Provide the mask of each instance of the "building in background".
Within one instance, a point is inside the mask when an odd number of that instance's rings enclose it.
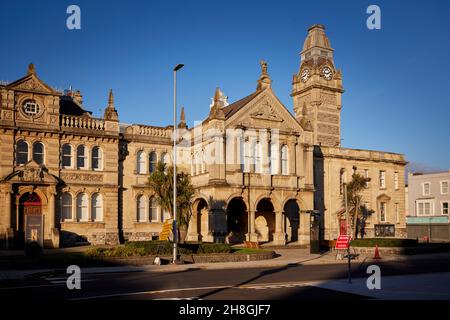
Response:
[[[450,171],[423,174],[421,173],[408,173],[408,201],[409,210],[407,218],[407,223],[408,237],[413,238],[436,240],[450,240],[449,216],[450,194]]]
[[[293,77],[292,92],[294,115],[279,100],[272,89],[266,61],[261,61],[261,72],[254,92],[231,104],[220,89],[216,89],[212,103],[206,110],[209,114],[200,125],[188,129],[183,109],[180,118],[177,154],[180,169],[190,174],[196,191],[193,201],[193,215],[186,239],[193,241],[238,243],[244,240],[266,242],[281,245],[288,243],[308,244],[310,239],[310,212],[315,209],[319,212],[322,239],[335,239],[346,221],[342,219],[343,202],[342,181],[350,181],[352,173],[357,172],[371,179],[363,193],[364,204],[375,212],[367,221],[366,236],[404,237],[406,233],[405,220],[404,155],[378,151],[343,148],[341,144],[342,74],[335,66],[332,47],[321,24],[310,27],[301,54],[300,67]],[[154,171],[159,160],[171,166],[172,156],[173,126],[159,127],[141,124],[120,124],[112,90],[102,118],[94,118],[84,107],[80,91],[58,92],[38,78],[34,66],[30,64],[27,75],[12,83],[0,85],[0,238],[8,246],[39,238],[47,248],[87,241],[93,244],[115,244],[124,240],[150,240],[156,238],[169,214],[159,206],[148,183],[148,175]]]

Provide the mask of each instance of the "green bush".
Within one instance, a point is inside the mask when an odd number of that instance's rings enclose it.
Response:
[[[139,248],[123,246],[116,246],[118,247],[108,248],[92,248],[86,251],[86,256],[91,257],[120,257],[141,256],[145,256],[146,254],[145,250],[143,248]]]
[[[416,246],[418,242],[417,239],[408,239],[388,238],[368,238],[364,239],[356,239],[351,241],[351,246],[356,247],[374,247],[377,245],[380,247],[412,247]]]
[[[221,253],[230,253],[231,251],[231,245],[227,244],[215,243],[203,243],[199,245],[197,253],[202,254]]]
[[[178,245],[178,254],[188,254],[223,253],[231,253],[231,247],[229,244],[209,243],[183,243]],[[167,255],[172,254],[173,244],[167,241],[138,241],[134,242],[127,242],[124,247],[137,248],[142,248],[147,254],[151,255],[158,254],[163,255]]]

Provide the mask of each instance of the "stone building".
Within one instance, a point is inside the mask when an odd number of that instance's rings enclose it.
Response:
[[[193,199],[193,216],[188,231],[187,240],[240,242],[246,240],[284,244],[288,242],[308,243],[310,238],[310,214],[315,208],[320,214],[323,239],[333,239],[338,235],[342,218],[342,181],[349,180],[354,170],[372,178],[364,193],[364,200],[376,212],[368,221],[367,232],[369,236],[404,236],[405,225],[404,206],[404,157],[399,154],[342,148],[340,144],[340,121],[342,86],[342,72],[335,67],[332,48],[321,24],[309,28],[301,56],[300,70],[294,75],[292,92],[294,115],[278,99],[272,89],[266,62],[261,61],[261,72],[255,91],[230,105],[226,96],[217,88],[206,119],[192,128],[187,127],[183,109],[177,129],[177,166],[190,174],[196,193]],[[57,92],[38,78],[34,66],[30,65],[26,76],[12,83],[0,85],[0,238],[7,246],[42,239],[43,245],[53,248],[85,240],[93,244],[114,244],[124,240],[145,240],[157,238],[163,223],[170,215],[159,207],[147,182],[158,161],[172,164],[173,126],[160,127],[137,124],[120,124],[111,90],[103,118],[94,118],[83,106],[81,92]]]

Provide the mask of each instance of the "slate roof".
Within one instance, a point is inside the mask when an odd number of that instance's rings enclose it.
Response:
[[[222,109],[224,113],[226,119],[230,118],[233,115],[252,100],[262,91],[257,91],[253,93],[231,104],[227,106]]]

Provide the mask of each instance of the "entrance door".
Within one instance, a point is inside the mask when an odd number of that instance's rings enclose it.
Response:
[[[24,246],[26,237],[28,241],[35,241],[41,244],[43,235],[42,232],[42,207],[41,200],[36,193],[25,193],[19,200],[19,209],[18,224],[17,245],[20,249]]]

